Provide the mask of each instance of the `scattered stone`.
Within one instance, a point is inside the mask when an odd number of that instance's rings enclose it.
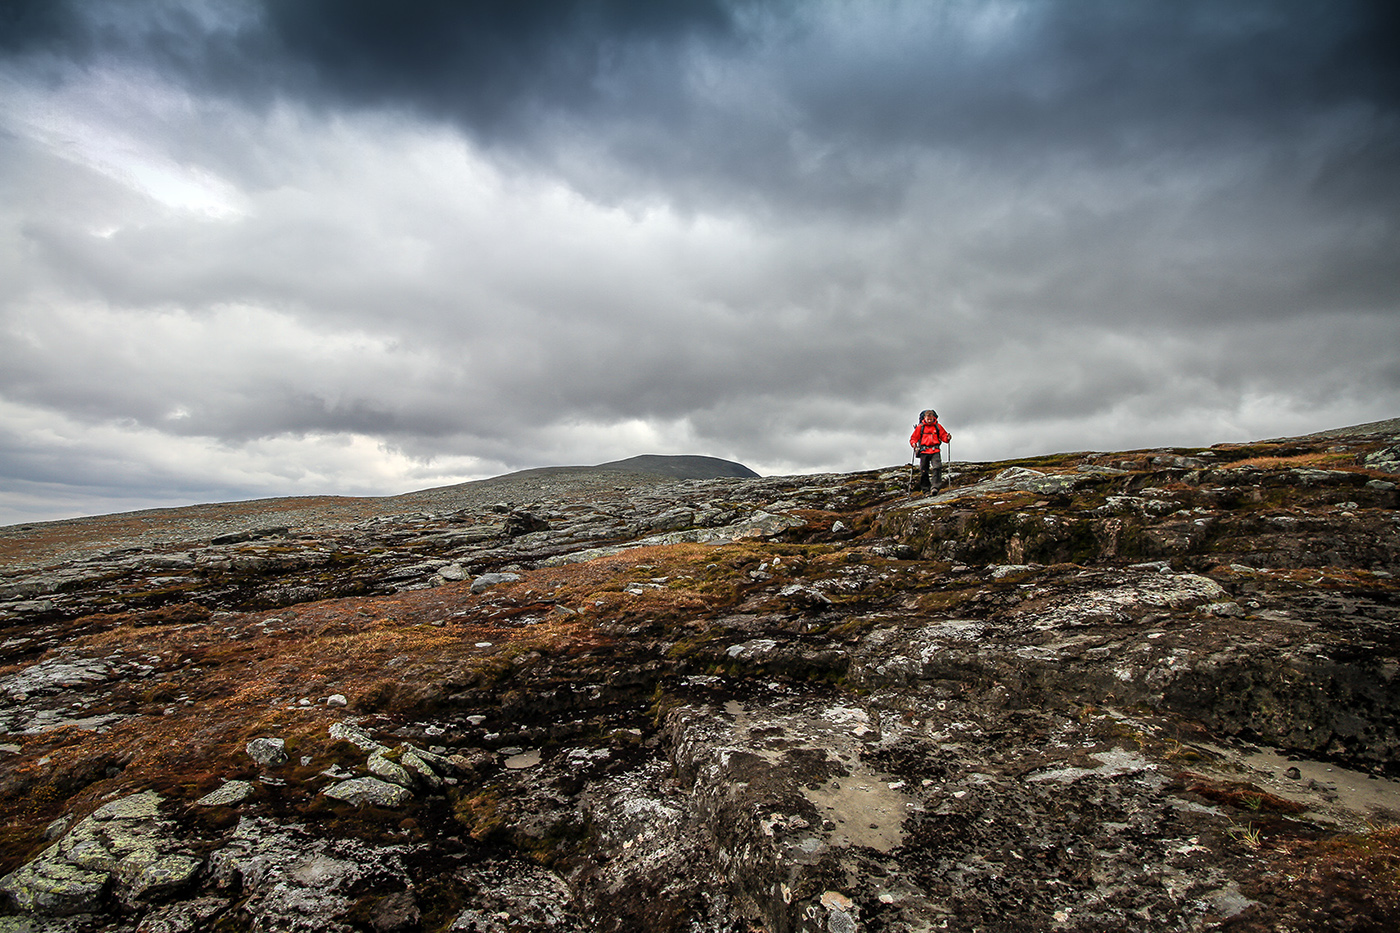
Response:
[[[360,806],[368,805],[391,808],[403,806],[412,798],[412,792],[403,786],[371,777],[351,779],[334,785],[323,791],[326,796]]]
[[[336,722],[329,727],[329,734],[332,739],[347,741],[355,745],[362,750],[372,754],[383,751],[387,751],[387,747],[375,740],[363,729],[351,723],[345,722]]]
[[[262,528],[252,529],[217,536],[212,539],[210,543],[216,546],[234,544],[271,537],[285,537],[289,531],[288,527],[276,526],[270,526]]]
[[[517,582],[521,575],[513,573],[487,573],[476,577],[471,584],[471,591],[477,593],[504,583]]]
[[[395,761],[389,759],[386,755],[388,749],[371,754],[366,765],[371,775],[391,783],[410,790],[416,785],[413,776],[406,767]]]
[[[251,797],[255,791],[252,784],[246,781],[235,780],[227,782],[218,789],[207,794],[197,800],[196,804],[200,806],[232,806],[243,802]]]
[[[277,767],[287,762],[288,758],[285,749],[285,740],[278,738],[260,737],[249,741],[245,747],[247,754],[258,764],[263,767]]]

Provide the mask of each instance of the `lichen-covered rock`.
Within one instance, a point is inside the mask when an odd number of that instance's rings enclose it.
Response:
[[[0,886],[21,910],[58,915],[98,912],[109,892],[128,907],[174,893],[189,885],[203,867],[203,859],[186,848],[174,823],[160,814],[160,795],[146,791],[107,803],[67,831],[59,842],[0,882]]]
[[[203,896],[184,901],[179,901],[163,905],[147,912],[137,927],[137,933],[196,933],[211,927],[211,922],[229,910],[230,901],[226,898],[215,896]]]
[[[217,806],[232,806],[243,802],[254,795],[254,787],[250,782],[237,780],[227,782],[219,788],[203,796],[196,801],[196,805],[208,807]]]
[[[481,592],[495,586],[505,583],[513,582],[520,579],[519,574],[509,573],[487,573],[476,577],[471,584],[472,592]]]
[[[110,872],[90,871],[61,858],[52,858],[46,853],[0,880],[0,890],[9,896],[16,907],[24,911],[61,916],[82,913],[92,913],[101,910],[111,877]]]
[[[409,770],[399,763],[388,758],[385,752],[381,751],[370,755],[367,762],[369,773],[374,777],[410,790],[414,787],[416,782]],[[328,795],[343,799],[351,799],[342,795],[346,791],[337,791]]]
[[[284,739],[271,737],[260,737],[249,741],[245,747],[247,754],[258,764],[264,767],[276,767],[286,763],[288,759],[285,748]]]
[[[328,787],[324,792],[325,796],[359,806],[370,805],[380,807],[401,807],[414,796],[407,787],[373,777],[349,779]]]
[[[46,660],[0,680],[0,691],[14,699],[23,700],[31,696],[52,694],[64,690],[102,682],[113,676],[112,666],[104,660],[98,659],[56,657]]]
[[[403,891],[411,885],[403,862],[404,848],[396,846],[372,846],[353,839],[320,839],[303,827],[244,818],[227,844],[212,853],[209,860],[212,878],[220,888],[241,897],[237,912],[243,918],[239,928],[284,931],[288,933],[347,933],[356,928],[350,916],[359,892],[367,887]]]
[[[351,723],[345,722],[335,722],[329,728],[329,734],[332,739],[347,741],[357,746],[362,750],[372,754],[377,752],[386,751],[388,747],[375,740],[363,729]]]
[[[527,862],[491,862],[458,874],[458,881],[463,884],[470,905],[459,913],[448,929],[450,933],[564,933],[588,928],[576,911],[572,894],[560,878],[547,870]]]

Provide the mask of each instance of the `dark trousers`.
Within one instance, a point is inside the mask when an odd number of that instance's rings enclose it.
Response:
[[[940,449],[931,449],[919,453],[920,467],[919,486],[921,490],[937,492],[941,487],[941,476],[942,470],[941,453]]]

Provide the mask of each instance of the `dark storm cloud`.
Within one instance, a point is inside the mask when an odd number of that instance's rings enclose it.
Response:
[[[934,12],[890,62],[871,49],[855,60],[840,36],[817,34],[822,13],[860,17],[860,5],[579,0],[553,3],[355,2],[266,3],[264,24],[274,49],[314,73],[314,88],[344,101],[410,103],[487,131],[524,131],[519,114],[576,110],[593,115],[660,116],[677,101],[686,44],[698,43],[720,58],[770,52],[800,105],[793,121],[822,135],[852,134],[882,145],[890,142],[1024,138],[1109,137],[1127,127],[1169,127],[1184,137],[1237,122],[1288,129],[1288,116],[1355,102],[1392,110],[1400,96],[1400,14],[1394,4],[1361,0],[1143,3],[1096,0],[1025,4],[958,2],[928,5]],[[789,48],[769,50],[762,43],[782,36]],[[879,42],[901,42],[899,35],[884,35]],[[622,80],[652,78],[646,85]]]
[[[405,3],[382,0],[322,0],[179,3],[144,0],[5,0],[0,10],[0,52],[44,53],[85,63],[104,58],[128,59],[177,73],[182,79],[264,100],[271,89],[321,98],[326,103],[414,107],[426,114],[447,116],[486,132],[520,130],[520,110],[536,100],[549,108],[591,108],[608,96],[600,82],[639,53],[649,67],[666,63],[670,47],[691,39],[720,40],[732,31],[732,10],[721,0],[554,0],[523,3],[512,0],[415,0]]]
[[[71,3],[42,0],[5,0],[0,6],[0,52],[19,52],[52,47],[60,47],[71,53],[86,47],[86,41],[88,29],[79,12]]]
[[[269,3],[264,6],[267,27],[287,56],[312,71],[312,87],[335,98],[378,105],[407,103],[435,115],[448,115],[486,133],[522,131],[521,121],[537,116],[530,103],[538,101],[548,108],[590,110],[603,104],[608,94],[601,83],[613,69],[629,67],[636,48],[648,50],[647,65],[654,66],[666,60],[667,48],[692,36],[715,39],[731,29],[730,12],[719,0],[681,0],[659,4],[650,0],[572,0],[568,2],[523,3],[506,0],[467,3],[439,0],[409,4],[312,0],[302,3]]]
[[[860,4],[436,3],[411,6],[326,2],[267,5],[265,22],[274,46],[313,76],[304,89],[341,102],[408,105],[455,121],[490,142],[567,147],[569,139],[547,139],[556,116],[602,136],[609,156],[627,171],[626,184],[662,184],[683,195],[682,181],[796,203],[893,209],[908,179],[910,150],[946,147],[1011,164],[1022,164],[1029,149],[1045,159],[1065,150],[1108,162],[1254,141],[1308,131],[1307,121],[1344,106],[1394,114],[1400,93],[1400,19],[1394,4],[1365,2],[1127,3],[1099,0],[1031,4],[931,3],[906,35],[880,34],[866,48],[842,30],[842,18],[861,19]],[[1308,167],[1323,178],[1343,157],[1394,189],[1393,171],[1384,169],[1396,138],[1393,125],[1384,136]],[[775,105],[742,113],[723,88],[709,88],[701,75],[707,62],[718,68],[739,65],[759,94],[777,95]]]
[[[130,57],[204,87],[265,102],[288,94],[327,106],[402,107],[456,123],[482,141],[561,161],[572,142],[566,128],[587,129],[612,163],[588,181],[604,194],[609,185],[664,187],[674,198],[727,187],[733,196],[894,210],[912,171],[911,151],[945,147],[1013,165],[1030,150],[1045,159],[1065,150],[1108,162],[1295,135],[1320,115],[1351,106],[1394,116],[1400,95],[1400,11],[1385,0],[1257,0],[1148,3],[1084,0],[1049,3],[951,2],[881,8],[909,21],[909,29],[861,36],[859,23],[873,12],[859,3],[579,0],[542,3],[354,0],[203,4],[10,0],[8,51],[44,51],[84,61],[103,56]],[[1328,174],[1379,179],[1394,197],[1394,122],[1376,135],[1308,166],[1325,198]],[[741,113],[733,89],[708,84],[706,65],[752,79],[754,96],[775,101]]]

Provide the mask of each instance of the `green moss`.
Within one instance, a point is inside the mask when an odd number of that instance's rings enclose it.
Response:
[[[449,792],[453,816],[470,838],[481,843],[501,838],[505,829],[505,820],[498,792],[494,789],[463,790],[450,787]]]
[[[530,858],[545,867],[550,868],[578,857],[592,848],[596,835],[590,823],[575,819],[561,819],[552,823],[548,831],[540,836],[524,836],[516,833],[515,842]]]
[[[654,727],[659,728],[663,725],[666,717],[672,710],[684,705],[682,700],[668,693],[658,684],[654,691],[652,701],[647,714]]]
[[[920,611],[932,613],[944,612],[955,609],[976,599],[982,591],[981,586],[948,588],[921,593],[917,596],[917,604]]]
[[[713,643],[720,633],[714,630],[707,630],[692,634],[670,645],[665,652],[667,659],[673,661],[683,661],[694,657],[702,652],[704,648]]]
[[[1099,559],[1104,549],[1104,544],[1093,522],[1089,521],[1074,521],[1067,524],[1068,535],[1061,543],[1060,551],[1066,562],[1083,565],[1088,565]],[[1138,556],[1129,549],[1125,552],[1125,541],[1120,534],[1117,543],[1117,556],[1124,557]],[[1136,542],[1139,548],[1141,543],[1140,535]]]
[[[835,639],[851,639],[856,638],[876,627],[876,620],[865,618],[854,618],[832,625],[823,628],[823,634]]]

